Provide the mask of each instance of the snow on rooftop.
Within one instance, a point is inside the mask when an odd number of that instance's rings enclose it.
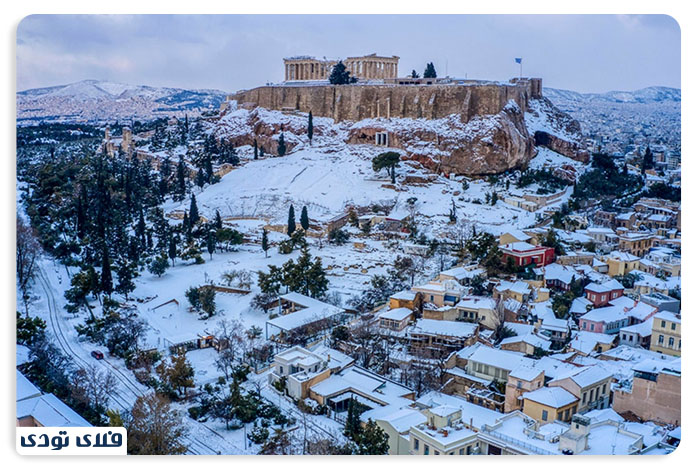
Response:
[[[524,393],[521,397],[526,400],[530,400],[549,407],[556,408],[562,408],[579,400],[576,397],[566,390],[560,387],[542,387],[536,390]]]
[[[412,334],[422,334],[442,336],[461,337],[468,337],[474,335],[478,326],[477,324],[473,323],[454,321],[449,321],[429,319],[419,319],[408,332]]]

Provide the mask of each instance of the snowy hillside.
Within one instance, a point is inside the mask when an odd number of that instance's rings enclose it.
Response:
[[[551,88],[544,88],[544,95],[555,103],[561,104],[565,101],[586,102],[608,102],[631,103],[651,103],[674,102],[681,102],[681,90],[674,88],[654,86],[641,89],[634,91],[611,91],[604,93],[581,93],[573,91]]]
[[[79,82],[58,86],[26,90],[17,93],[17,118],[19,124],[26,125],[41,121],[50,122],[97,122],[131,118],[143,120],[150,120],[158,117],[188,113],[192,116],[206,110],[216,110],[227,94],[218,90],[190,90],[175,88],[166,88],[145,86],[94,80],[85,80]]]

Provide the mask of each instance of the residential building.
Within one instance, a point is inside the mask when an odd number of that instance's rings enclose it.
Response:
[[[613,408],[619,413],[631,412],[643,420],[656,421],[665,424],[680,425],[682,420],[681,413],[681,359],[668,361],[662,360],[647,359],[633,366],[633,379],[625,385],[616,386],[614,390],[614,397]]]
[[[499,246],[502,253],[502,260],[505,264],[510,258],[514,266],[526,266],[530,265],[543,266],[553,263],[555,256],[554,249],[549,247],[532,245],[526,242],[516,242]]]
[[[577,368],[558,376],[547,383],[550,388],[555,386],[563,388],[575,396],[578,400],[577,413],[583,413],[595,409],[603,409],[609,407],[610,393],[611,391],[610,386],[613,379],[613,375],[597,365]]]
[[[560,387],[542,387],[538,389],[524,393],[521,397],[523,401],[522,408],[523,413],[539,422],[542,425],[558,420],[568,422],[577,411],[578,405],[578,399],[571,393]]]
[[[650,345],[650,350],[670,355],[678,356],[681,355],[681,321],[680,316],[669,312],[659,312],[653,316],[651,340]]]

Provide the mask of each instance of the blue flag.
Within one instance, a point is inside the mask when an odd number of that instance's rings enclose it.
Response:
[[[518,64],[521,64],[522,62],[522,58],[515,58],[515,62]]]

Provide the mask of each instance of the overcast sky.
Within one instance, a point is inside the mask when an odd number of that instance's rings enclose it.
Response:
[[[498,80],[506,80],[520,73],[514,57],[523,57],[522,75],[544,78],[544,86],[587,92],[603,92],[611,90],[633,90],[654,85],[680,87],[680,31],[677,22],[667,16],[551,15],[345,16],[333,15],[319,16],[148,16],[51,15],[26,17],[19,25],[17,36],[17,90],[64,84],[89,78],[127,83],[188,88],[214,88],[226,91],[234,91],[284,79],[282,57],[300,55],[334,58],[370,54],[400,56],[399,75],[406,75],[414,68],[421,74],[427,62],[433,61],[439,75]]]

